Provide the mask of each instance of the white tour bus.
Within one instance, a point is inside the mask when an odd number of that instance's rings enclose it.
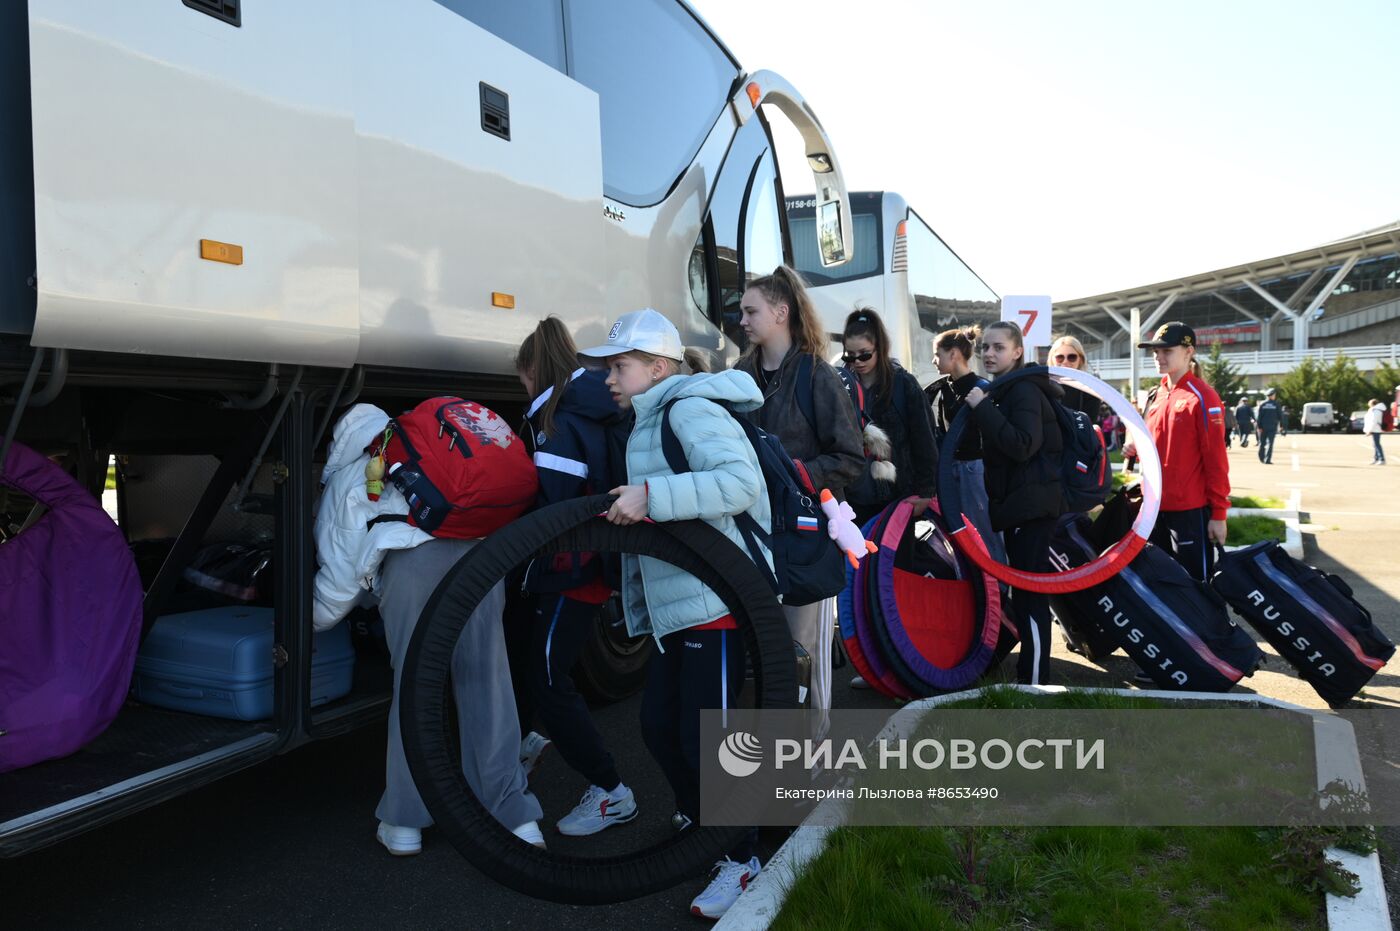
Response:
[[[299,746],[384,717],[392,678],[386,659],[361,645],[349,696],[310,707],[312,528],[319,469],[333,415],[358,397],[396,413],[435,393],[472,397],[514,418],[524,408],[511,357],[542,316],[559,314],[583,346],[602,340],[611,317],[649,304],[724,365],[738,356],[737,301],[745,278],[819,246],[789,241],[766,104],[801,133],[823,217],[825,263],[838,264],[850,250],[849,207],[835,154],[808,104],[777,74],[745,71],[686,3],[669,0],[493,2],[489,0],[131,0],[106,4],[35,0],[0,3],[0,430],[65,464],[98,497],[114,456],[116,511],[143,578],[146,630],[158,616],[230,602],[183,580],[192,557],[208,543],[266,546],[275,580],[261,597],[274,612],[273,717],[245,723],[127,704],[107,731],[75,755],[0,774],[0,856],[20,855]],[[617,698],[638,687],[645,650],[603,621],[578,670],[594,697]],[[0,550],[41,515],[23,495],[0,488]],[[6,618],[7,637],[35,619]]]
[[[1000,298],[899,195],[892,192],[852,192],[850,196],[853,250],[849,262],[834,267],[823,264],[813,233],[818,202],[811,196],[792,196],[785,203],[796,265],[810,283],[814,303],[833,340],[838,341],[848,314],[859,306],[871,306],[881,314],[890,333],[894,356],[926,386],[937,375],[930,339],[945,328],[962,325],[986,325],[1000,318]]]

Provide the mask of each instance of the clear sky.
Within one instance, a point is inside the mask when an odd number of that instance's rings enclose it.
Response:
[[[830,132],[851,190],[897,190],[998,293],[1048,293],[1056,300],[1088,296],[1301,249],[1400,219],[1400,0],[1227,0],[1150,3],[1124,0],[855,0],[693,0],[693,4],[747,70],[772,69],[801,91]],[[789,194],[812,189],[800,151],[779,154]]]

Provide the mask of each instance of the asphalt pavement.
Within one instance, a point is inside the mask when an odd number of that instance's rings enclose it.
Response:
[[[390,858],[374,839],[374,808],[382,785],[383,729],[373,726],[348,736],[312,745],[171,802],[19,860],[0,862],[0,901],[6,926],[33,928],[279,928],[516,927],[573,929],[702,928],[707,923],[687,915],[688,900],[704,885],[704,876],[662,893],[607,908],[560,906],[509,890],[466,863],[447,842],[429,829],[421,856]],[[1283,498],[1301,495],[1307,561],[1344,577],[1392,640],[1400,640],[1400,439],[1390,436],[1395,465],[1370,467],[1369,441],[1353,435],[1310,435],[1280,437],[1272,466],[1258,463],[1254,447],[1230,450],[1232,484],[1237,492]],[[533,784],[547,810],[546,832],[552,845],[584,855],[640,848],[665,829],[671,798],[637,735],[636,698],[596,712],[626,780],[636,789],[644,817],[588,841],[567,841],[552,833],[552,823],[575,802],[584,785],[556,758],[547,757]],[[1134,668],[1121,654],[1098,666],[1064,650],[1057,634],[1052,667],[1057,680],[1071,686],[1130,686]],[[1325,705],[1286,665],[1276,659],[1240,688],[1314,707]],[[1400,663],[1391,661],[1357,702],[1372,707],[1400,707]],[[835,673],[837,707],[894,707],[869,691],[850,690],[848,669]],[[1400,869],[1382,852],[1393,911],[1400,896]],[[784,834],[764,831],[765,854],[781,843]],[[1386,830],[1387,843],[1400,852],[1400,831]],[[1014,656],[998,673],[1014,672]]]

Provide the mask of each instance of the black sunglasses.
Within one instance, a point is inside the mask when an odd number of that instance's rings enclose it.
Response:
[[[1058,354],[1053,357],[1053,361],[1062,362],[1060,361],[1076,362],[1079,360],[1080,356],[1076,353],[1065,353],[1061,354]]]
[[[875,353],[872,349],[855,354],[847,353],[843,354],[842,359],[846,364],[863,363],[872,359]]]

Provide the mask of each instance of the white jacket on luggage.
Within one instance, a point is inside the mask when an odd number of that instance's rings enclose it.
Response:
[[[329,629],[344,618],[366,592],[374,592],[383,556],[388,550],[413,548],[433,537],[403,521],[392,520],[370,525],[370,521],[379,516],[407,516],[408,506],[400,491],[387,481],[378,501],[371,501],[366,490],[364,468],[370,457],[365,450],[384,429],[390,417],[375,405],[356,404],[334,426],[333,440],[322,478],[324,488],[315,519],[314,534],[319,568],[313,584],[313,627],[318,631]]]

